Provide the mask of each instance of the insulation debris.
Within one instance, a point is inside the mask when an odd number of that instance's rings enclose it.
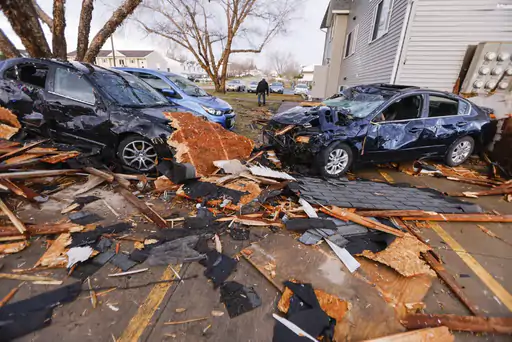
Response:
[[[264,166],[251,166],[249,169],[252,174],[256,176],[286,180],[295,180],[295,178],[284,172],[276,171],[273,170]]]
[[[0,107],[0,138],[8,140],[14,136],[18,132],[21,127],[21,125],[17,118],[17,116],[13,114],[10,110],[6,109],[7,108]]]
[[[85,261],[89,259],[93,253],[93,249],[89,246],[85,246],[87,247],[74,247],[70,249],[66,252],[66,254],[68,258],[68,262],[66,266],[68,268],[70,268],[77,263]]]
[[[247,159],[250,155],[254,147],[254,141],[227,130],[218,124],[207,121],[202,118],[189,113],[169,112],[163,114],[170,120],[170,124],[175,130],[166,143],[176,149],[175,157],[177,162],[182,163],[191,163],[196,169],[197,175],[208,175],[214,172],[216,168],[213,162],[218,160]]]
[[[389,266],[405,277],[415,276],[425,274],[436,277],[436,273],[420,258],[421,253],[429,251],[431,248],[420,241],[415,237],[409,234],[406,234],[402,237],[398,237],[383,251],[376,253],[369,251],[363,251],[362,256]]]

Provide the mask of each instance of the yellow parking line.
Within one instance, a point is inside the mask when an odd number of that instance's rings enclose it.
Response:
[[[136,314],[132,318],[121,336],[117,341],[120,342],[134,342],[138,341],[156,311],[163,300],[168,290],[173,284],[173,282],[166,282],[154,286],[142,305],[139,308]],[[171,265],[165,269],[165,270],[160,280],[171,280],[175,278],[174,272],[172,270]],[[181,267],[175,266],[175,270],[179,272]]]
[[[480,264],[450,235],[438,224],[434,222],[430,222],[431,227],[459,256],[466,264],[482,281],[494,294],[511,312],[512,310],[512,295],[486,271],[484,267]]]

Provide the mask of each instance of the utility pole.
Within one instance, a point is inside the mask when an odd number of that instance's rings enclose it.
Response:
[[[115,51],[114,49],[113,34],[110,37],[111,42],[111,46],[113,58],[113,63],[114,65],[112,66],[116,67]]]

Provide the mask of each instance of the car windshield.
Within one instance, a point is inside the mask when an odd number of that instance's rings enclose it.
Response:
[[[299,84],[295,87],[300,88],[307,88],[307,85],[303,84]]]
[[[277,87],[282,86],[282,83],[272,83],[272,86],[276,86]]]
[[[151,107],[155,106],[168,105],[168,101],[158,92],[143,81],[136,77],[128,73],[119,71],[113,72],[94,72],[90,74],[92,80],[104,93],[121,106],[132,107]]]
[[[364,118],[371,114],[374,110],[386,101],[391,96],[384,96],[380,94],[364,92],[355,88],[348,88],[341,93],[323,101],[323,104],[330,107],[337,107],[346,110],[348,114],[355,118]]]
[[[187,78],[176,75],[167,75],[166,77],[171,81],[181,90],[186,94],[190,96],[197,97],[205,97],[209,96],[207,92],[201,88],[199,87],[189,80]]]

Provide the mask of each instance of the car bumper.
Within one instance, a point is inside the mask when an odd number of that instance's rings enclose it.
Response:
[[[236,114],[234,113],[233,113],[221,116],[209,116],[208,118],[211,122],[215,122],[219,124],[225,128],[231,130],[234,128],[236,120]]]

